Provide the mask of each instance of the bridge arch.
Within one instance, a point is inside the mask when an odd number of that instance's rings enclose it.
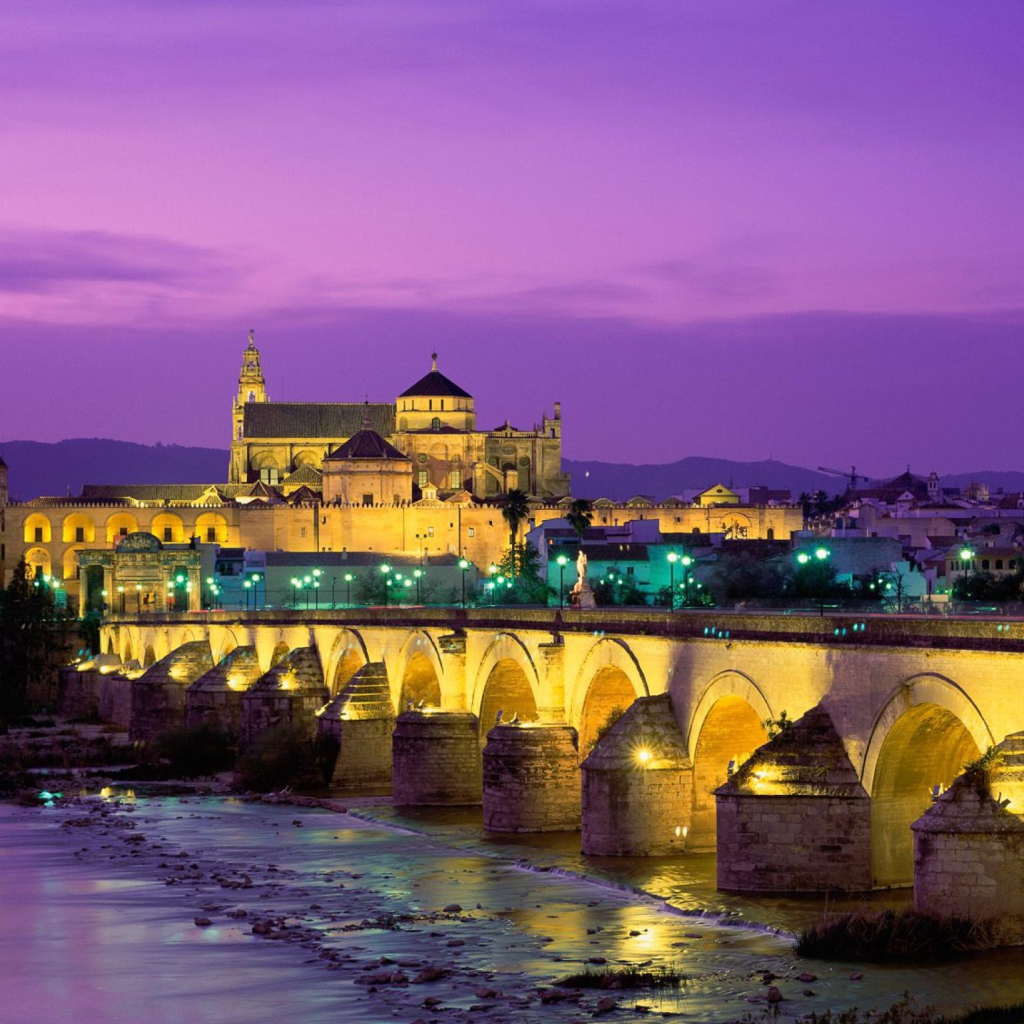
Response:
[[[332,646],[325,668],[324,678],[332,698],[341,692],[356,672],[369,662],[365,641],[359,632],[341,628]]]
[[[913,878],[913,836],[910,826],[931,804],[934,787],[946,788],[962,771],[963,766],[995,742],[977,706],[957,683],[941,675],[927,673],[910,677],[891,693],[875,721],[865,754],[862,783],[871,797],[871,852],[873,881],[880,885],[908,885]]]
[[[506,633],[496,636],[481,659],[475,678],[471,708],[478,714],[481,745],[485,741],[487,732],[494,724],[498,710],[503,711],[503,720],[508,721],[516,714],[521,721],[532,721],[538,718],[537,706],[540,693],[540,680],[536,665],[525,644],[515,635]]]
[[[687,747],[693,767],[693,790],[688,849],[695,851],[712,850],[716,845],[717,807],[714,792],[728,777],[730,764],[737,767],[768,739],[764,722],[774,717],[772,710],[762,691],[751,678],[735,670],[727,670],[714,677],[699,697],[687,734]]]
[[[639,697],[649,695],[650,690],[639,662],[626,643],[616,638],[602,638],[588,651],[579,670],[568,710],[570,723],[578,730],[580,756],[584,759],[616,712],[622,713]]]
[[[443,665],[435,642],[425,631],[417,630],[407,638],[397,659],[391,679],[392,698],[399,713],[404,710],[408,701],[417,704],[422,700],[426,705],[438,707],[442,706],[442,682],[444,675]]]
[[[134,659],[134,649],[132,643],[131,637],[127,631],[125,631],[122,638],[121,660],[122,664],[126,664]]]
[[[212,629],[210,639],[214,665],[218,665],[224,658],[238,647],[244,645],[244,636],[241,641],[236,633],[229,627],[225,627],[215,642]]]
[[[142,668],[145,670],[151,667],[158,660],[156,656],[155,650],[152,644],[147,644],[144,651],[142,662]]]

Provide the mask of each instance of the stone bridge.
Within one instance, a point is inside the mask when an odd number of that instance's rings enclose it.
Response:
[[[496,832],[582,828],[584,852],[599,854],[665,854],[719,848],[719,884],[726,888],[849,888],[909,884],[914,871],[911,827],[968,762],[1024,725],[1024,623],[974,617],[727,614],[700,611],[400,608],[310,612],[211,612],[110,618],[102,628],[103,658],[120,663],[131,690],[127,724],[140,740],[172,725],[214,718],[249,743],[276,723],[300,724],[335,736],[340,744],[336,782],[350,788],[392,786],[398,804],[483,803],[485,827]],[[780,719],[798,723],[764,748]],[[772,857],[784,876],[797,880],[775,885]],[[809,860],[822,867],[799,873]]]

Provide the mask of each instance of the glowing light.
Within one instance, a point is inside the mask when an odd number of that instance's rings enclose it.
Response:
[[[646,766],[653,756],[650,750],[646,748],[641,748],[636,755],[638,761],[641,765]]]

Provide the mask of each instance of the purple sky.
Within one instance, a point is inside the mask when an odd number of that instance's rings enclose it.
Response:
[[[248,326],[256,327],[272,399],[390,400],[425,371],[436,346],[443,370],[476,396],[480,425],[531,424],[561,398],[568,457],[663,463],[689,454],[847,466],[873,472],[1022,468],[1020,415],[1024,310],[1024,5],[1019,0],[804,2],[761,0],[389,0],[301,2],[297,0],[7,1],[0,12],[0,439],[88,436],[227,446],[231,397]]]

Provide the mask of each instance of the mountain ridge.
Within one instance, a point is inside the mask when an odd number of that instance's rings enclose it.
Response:
[[[56,442],[13,440],[0,442],[0,456],[7,462],[11,499],[24,501],[39,496],[77,495],[85,484],[217,483],[226,480],[229,452],[225,449],[167,444],[148,445],[104,438],[74,438]],[[734,487],[763,486],[791,491],[795,499],[802,491],[840,493],[847,487],[843,476],[799,467],[774,459],[746,462],[703,456],[688,456],[673,462],[636,464],[563,459],[563,468],[572,475],[574,496],[594,499],[602,497],[621,501],[642,493],[659,499],[691,489],[703,489],[719,484]],[[1008,492],[1024,491],[1024,471],[989,470],[940,476],[941,486],[961,487],[978,480]]]

